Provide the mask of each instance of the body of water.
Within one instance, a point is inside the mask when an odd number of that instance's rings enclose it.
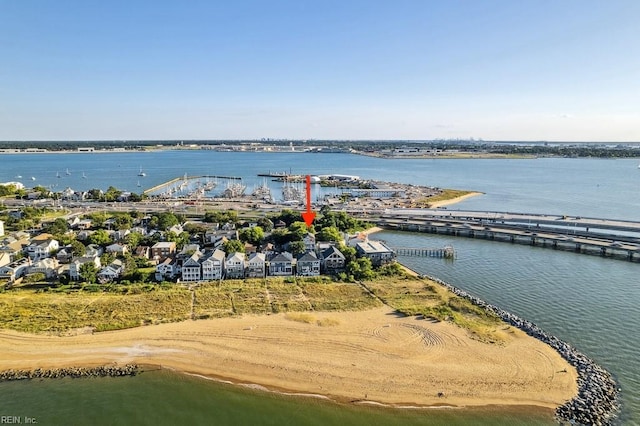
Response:
[[[486,193],[449,208],[560,214],[640,220],[640,173],[635,159],[613,160],[592,159],[454,160],[390,160],[343,154],[231,153],[204,151],[164,151],[147,153],[1,155],[0,181],[22,180],[27,186],[32,182],[60,190],[67,186],[77,189],[116,187],[136,191],[136,181],[144,178],[145,188],[185,174],[241,176],[247,185],[260,184],[258,173],[289,170],[297,174],[350,174],[373,179],[479,191]],[[622,386],[622,424],[640,424],[640,364],[636,352],[640,345],[640,287],[637,280],[638,264],[541,248],[427,234],[385,232],[377,235],[394,246],[437,247],[452,243],[459,256],[454,262],[429,258],[401,258],[402,262],[422,273],[435,276],[537,324],[575,346],[612,372]],[[243,424],[269,424],[276,419],[278,424],[415,424],[547,424],[550,418],[522,410],[516,413],[504,410],[409,412],[356,407],[290,398],[248,391],[173,374],[153,372],[131,379],[71,380],[0,384],[3,390],[0,415],[42,416],[43,424],[86,424],[82,421],[57,423],[56,419],[75,418],[95,410],[110,419],[97,424],[175,424],[171,420],[180,419],[197,424]],[[141,166],[148,176],[137,178]]]

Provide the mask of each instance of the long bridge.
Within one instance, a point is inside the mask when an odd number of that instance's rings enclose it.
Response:
[[[640,222],[632,221],[559,215],[501,212],[451,210],[441,209],[387,209],[378,217],[378,225],[385,228],[459,236],[530,245],[597,255],[640,262]]]

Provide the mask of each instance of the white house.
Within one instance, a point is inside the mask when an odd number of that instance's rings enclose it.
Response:
[[[72,260],[69,265],[69,275],[71,280],[78,281],[82,279],[81,272],[80,274],[80,269],[83,264],[89,263],[93,263],[96,269],[99,270],[101,266],[100,259],[99,257],[90,257],[84,256],[86,257],[77,257]]]
[[[206,252],[204,256],[201,259],[202,276],[202,280],[219,280],[223,278],[224,271],[225,265],[225,257],[226,255],[224,251],[217,249],[215,250]]]
[[[108,265],[100,270],[97,275],[98,279],[101,283],[110,282],[118,278],[123,274],[124,268],[122,261],[116,259]]]
[[[263,253],[252,253],[246,261],[245,276],[251,278],[260,278],[265,277],[266,273],[266,255]]]
[[[28,273],[40,273],[44,274],[46,278],[51,278],[57,276],[58,261],[54,258],[47,258],[34,262],[28,269]]]
[[[173,279],[177,274],[176,267],[176,263],[175,259],[171,257],[167,257],[161,262],[156,266],[155,278],[157,281],[161,281],[165,279]]]
[[[106,247],[106,252],[111,253],[113,253],[117,255],[125,255],[128,251],[128,249],[126,245],[122,245],[117,243],[115,243]]]
[[[59,242],[54,239],[46,239],[48,240],[34,242],[26,247],[26,251],[28,256],[30,257],[32,261],[37,261],[51,256],[51,253],[57,251],[59,248]]]
[[[181,268],[181,275],[182,281],[200,281],[202,278],[201,270],[201,266],[199,261],[203,254],[199,250],[195,250],[191,256],[183,260]]]
[[[245,253],[239,252],[235,252],[228,255],[225,261],[225,277],[230,279],[244,278],[245,260],[246,258]]]
[[[22,276],[27,272],[27,268],[32,264],[29,258],[25,257],[15,261],[7,265],[0,267],[0,279],[8,279],[9,281],[13,281],[18,278]]]

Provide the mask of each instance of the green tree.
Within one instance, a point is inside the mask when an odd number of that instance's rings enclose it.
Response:
[[[97,270],[93,262],[88,262],[80,265],[79,271],[80,275],[86,282],[91,283],[95,283],[97,279]]]
[[[179,224],[179,221],[176,215],[170,212],[163,212],[157,215],[158,221],[157,227],[161,230],[167,230],[172,227]]]
[[[303,241],[299,240],[296,240],[289,243],[289,251],[295,256],[296,256],[305,252],[305,246]]]
[[[239,240],[229,240],[222,244],[223,250],[224,251],[228,254],[234,253],[236,252],[240,252],[244,253],[245,252],[245,248],[243,243]]]
[[[86,253],[86,248],[83,243],[77,240],[72,240],[69,245],[71,246],[71,254],[74,256],[82,256]]]
[[[255,226],[253,227],[241,229],[239,233],[239,238],[241,241],[248,242],[256,246],[260,244],[264,238],[264,233],[263,229],[259,226]]]
[[[116,229],[120,230],[124,230],[131,229],[131,228],[133,224],[133,219],[129,214],[125,213],[121,214],[118,214],[115,218],[115,225]]]
[[[45,231],[51,234],[58,235],[62,235],[68,232],[69,228],[67,223],[65,219],[61,218],[56,218],[53,222],[49,222],[49,223],[45,225]]]
[[[273,230],[274,224],[269,218],[265,217],[262,217],[257,220],[257,225],[261,227],[262,228],[264,232],[270,232]]]
[[[342,241],[343,237],[341,232],[334,226],[327,227],[323,227],[317,235],[317,240],[322,241],[330,241],[337,242]]]
[[[95,244],[103,246],[105,246],[111,243],[112,242],[111,238],[107,232],[107,231],[103,229],[100,229],[89,235],[88,240],[91,244]]]
[[[131,232],[126,236],[125,240],[127,244],[130,248],[134,248],[140,245],[140,244],[144,237],[140,232]]]
[[[309,232],[313,233],[313,228],[308,228],[305,222],[298,221],[293,223],[289,227],[289,231],[291,235],[291,240],[302,240]]]

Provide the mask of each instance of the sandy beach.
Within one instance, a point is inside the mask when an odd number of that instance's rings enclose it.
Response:
[[[472,192],[459,197],[454,198],[447,200],[437,201],[429,203],[431,204],[430,208],[437,208],[452,205],[465,200],[469,198],[474,197],[480,195],[484,195],[480,192]]]
[[[149,326],[104,333],[67,336],[32,335],[10,331],[0,331],[0,370],[91,366],[133,363],[156,366],[241,383],[257,384],[273,390],[324,395],[339,401],[368,401],[401,406],[437,406],[530,405],[553,408],[572,398],[576,392],[576,372],[553,349],[515,329],[504,326],[505,344],[486,344],[469,338],[466,331],[448,323],[398,316],[388,307],[359,312],[307,312],[306,323],[284,314],[194,321]]]

